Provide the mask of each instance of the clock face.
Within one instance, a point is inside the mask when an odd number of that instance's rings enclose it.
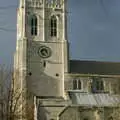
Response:
[[[51,49],[50,48],[45,46],[41,46],[38,50],[38,52],[39,56],[43,58],[47,58],[51,56]]]

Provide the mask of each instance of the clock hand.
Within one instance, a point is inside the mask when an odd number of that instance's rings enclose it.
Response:
[[[45,57],[47,54],[47,53],[48,52],[44,51],[42,52]]]

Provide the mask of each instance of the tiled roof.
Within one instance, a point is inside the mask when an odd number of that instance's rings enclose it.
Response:
[[[107,62],[91,61],[86,61],[74,60],[70,60],[70,65],[69,63],[70,67],[70,71],[68,72],[73,73],[88,74],[94,74],[109,75],[120,75],[120,62]]]
[[[103,93],[99,94],[93,94],[83,93],[72,91],[74,92],[69,92],[69,95],[71,100],[74,105],[78,105],[85,106],[83,105],[88,106],[86,105],[91,106],[117,106],[120,102],[120,96],[118,95],[104,94]]]

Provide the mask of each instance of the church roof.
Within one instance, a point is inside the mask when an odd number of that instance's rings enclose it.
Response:
[[[74,91],[70,91],[72,92],[69,92],[69,95],[72,102],[72,104],[76,105],[87,106],[117,106],[120,102],[120,96],[118,95],[104,94],[105,93],[95,94],[82,93]]]
[[[74,60],[70,60],[70,71],[68,72],[72,73],[87,74],[93,74],[108,75],[120,75],[120,62],[108,62],[92,61],[88,61]]]

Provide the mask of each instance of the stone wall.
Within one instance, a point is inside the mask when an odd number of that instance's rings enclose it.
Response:
[[[106,75],[108,76],[96,75],[89,75],[73,74],[66,74],[65,77],[65,82],[64,80],[65,87],[65,91],[74,90],[73,87],[73,80],[78,79],[81,81],[81,89],[78,89],[82,92],[92,93],[91,87],[93,79],[94,78],[98,78],[103,81],[104,90],[100,92],[107,93],[116,94],[120,94],[120,85],[119,78],[120,80],[119,76],[114,76],[116,77],[112,76],[110,76]]]

